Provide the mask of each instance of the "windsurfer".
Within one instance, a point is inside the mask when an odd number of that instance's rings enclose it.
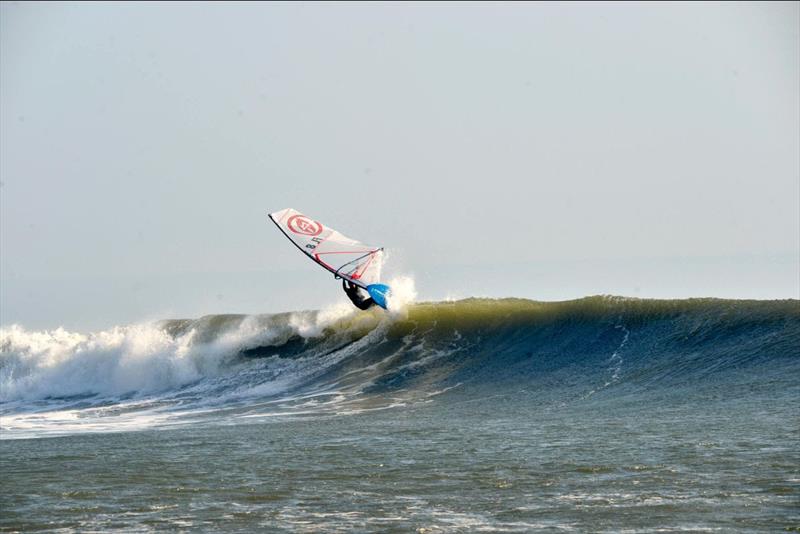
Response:
[[[343,278],[343,289],[354,305],[361,310],[367,310],[376,303],[371,297],[365,297],[361,294],[359,286]]]

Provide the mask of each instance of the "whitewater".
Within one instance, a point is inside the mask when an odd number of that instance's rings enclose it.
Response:
[[[0,467],[6,481],[0,493],[0,530],[119,528],[125,530],[194,529],[316,531],[444,531],[617,530],[770,531],[798,526],[800,489],[800,304],[797,300],[755,301],[709,299],[653,300],[600,296],[562,302],[479,298],[414,304],[412,295],[383,310],[358,311],[344,304],[320,310],[258,315],[218,315],[117,326],[100,332],[32,331],[16,324],[0,328]]]

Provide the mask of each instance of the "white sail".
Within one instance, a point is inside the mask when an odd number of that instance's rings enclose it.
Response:
[[[379,281],[383,255],[383,248],[369,246],[346,236],[291,208],[288,208],[268,215],[290,241],[314,261],[338,277],[346,279],[363,288]]]

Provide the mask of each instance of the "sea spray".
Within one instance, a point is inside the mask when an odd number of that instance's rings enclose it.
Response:
[[[388,304],[388,310],[394,317],[405,316],[408,306],[414,302],[417,296],[414,279],[410,276],[405,275],[401,275],[392,278],[389,283],[391,290],[387,300]]]

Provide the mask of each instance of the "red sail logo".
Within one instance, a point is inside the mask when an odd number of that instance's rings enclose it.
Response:
[[[295,215],[290,217],[287,223],[288,228],[294,233],[309,236],[315,236],[321,233],[323,229],[321,224],[302,215]]]

